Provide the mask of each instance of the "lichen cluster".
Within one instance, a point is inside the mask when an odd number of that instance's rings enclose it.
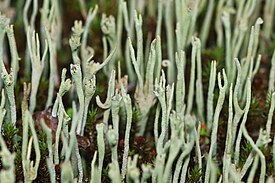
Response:
[[[56,0],[30,0],[14,2],[3,0],[0,4],[0,87],[1,91],[0,114],[0,182],[89,182],[93,183],[108,182],[212,182],[275,182],[275,129],[273,116],[275,107],[275,0],[243,0],[143,0],[126,2],[122,0],[100,0],[95,2]],[[70,30],[68,25],[73,19],[74,23]]]

